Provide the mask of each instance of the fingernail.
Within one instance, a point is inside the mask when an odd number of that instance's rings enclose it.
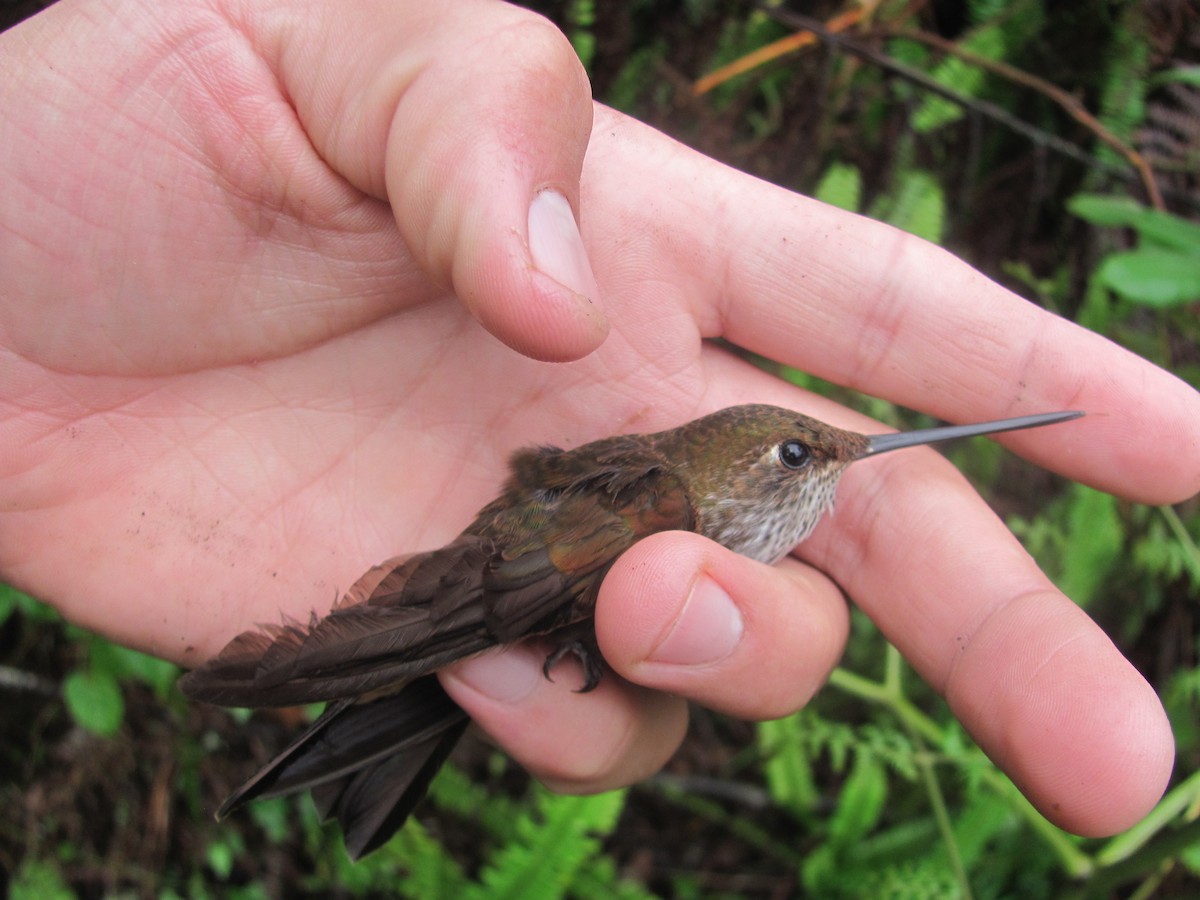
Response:
[[[534,655],[529,647],[515,646],[495,652],[489,652],[462,662],[453,669],[453,677],[480,694],[496,701],[508,704],[518,703],[531,694],[542,677],[542,659]]]
[[[544,190],[536,195],[529,207],[528,228],[530,250],[534,266],[542,273],[553,279],[574,293],[595,302],[598,294],[595,278],[576,222],[569,203],[562,194],[552,190]]]
[[[697,579],[681,614],[670,632],[650,655],[648,661],[667,664],[696,666],[714,663],[730,655],[743,637],[744,625],[740,611],[725,590],[708,576],[701,574]]]

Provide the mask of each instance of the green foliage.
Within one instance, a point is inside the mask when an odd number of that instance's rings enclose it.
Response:
[[[504,837],[510,832],[512,822],[521,814],[519,804],[501,795],[493,795],[485,786],[475,783],[458,767],[448,764],[437,775],[430,787],[430,796],[442,810],[466,820],[473,820],[488,833],[496,837]]]
[[[930,72],[936,81],[963,94],[974,96],[980,93],[987,79],[987,72],[955,56],[948,56]],[[912,115],[911,126],[919,133],[926,133],[960,120],[964,114],[962,106],[940,96],[927,96]],[[998,24],[990,24],[977,29],[959,44],[964,48],[988,59],[1003,58],[1006,47],[1005,30]]]
[[[418,821],[410,821],[388,845],[358,863],[348,863],[337,839],[327,841],[328,830],[319,826],[308,808],[305,814],[311,828],[312,852],[319,853],[333,869],[327,877],[355,895],[398,889],[401,895],[419,900],[494,898],[620,897],[637,900],[650,896],[633,884],[622,882],[612,864],[600,855],[600,841],[611,832],[624,805],[624,791],[587,797],[558,796],[536,786],[521,800],[490,792],[450,763],[436,777],[429,794],[444,816],[460,818],[482,833],[479,875],[472,877]]]
[[[102,670],[76,670],[68,675],[63,684],[64,697],[69,711],[78,724],[97,735],[112,737],[119,729],[124,717],[124,702],[119,685],[112,675]]]
[[[1150,86],[1155,87],[1165,84],[1176,83],[1193,87],[1200,87],[1200,65],[1184,65],[1167,71],[1156,73],[1150,80]]]
[[[1099,284],[1133,303],[1153,307],[1168,307],[1200,300],[1200,225],[1171,214],[1147,208],[1127,197],[1091,195],[1076,195],[1067,206],[1074,214],[1096,225],[1131,229],[1140,240],[1137,249],[1111,252],[1103,260],[1094,275]]]
[[[98,735],[110,737],[116,734],[124,720],[125,707],[121,684],[126,681],[137,681],[150,686],[161,700],[165,700],[179,673],[178,667],[159,659],[114,644],[95,635],[79,632],[80,641],[87,651],[87,662],[66,677],[63,684],[64,699],[69,712],[79,725]]]
[[[1132,510],[1130,530],[1136,530],[1131,556],[1137,571],[1143,573],[1147,579],[1168,583],[1186,579],[1193,594],[1200,594],[1200,550],[1193,532],[1199,523],[1194,515],[1190,531],[1171,506],[1157,509],[1159,515],[1151,519],[1143,509]]]
[[[52,863],[36,860],[32,860],[24,863],[15,874],[8,886],[8,895],[11,900],[73,900],[77,896],[66,883],[59,868]]]
[[[29,621],[38,623],[55,622],[59,620],[57,614],[49,607],[8,585],[0,584],[0,625],[4,624],[13,614],[20,613]]]
[[[466,896],[470,885],[468,878],[457,863],[428,832],[417,823],[412,823],[404,829],[396,840],[397,847],[394,851],[399,857],[410,861],[409,870],[403,874],[399,882],[399,887],[403,895],[408,897],[433,900],[440,898],[452,899]]]
[[[946,204],[943,190],[935,178],[927,172],[909,169],[901,171],[897,177],[895,189],[877,199],[870,207],[869,214],[896,227],[935,243],[939,242],[944,232],[946,217]],[[856,167],[842,163],[833,163],[828,167],[816,186],[813,195],[816,199],[852,212],[858,212],[863,204],[862,174]]]
[[[291,804],[286,798],[275,798],[258,802],[250,806],[249,813],[258,827],[262,829],[270,840],[277,843],[285,840],[291,829]]]
[[[917,860],[900,862],[868,873],[858,884],[853,894],[840,891],[840,896],[877,897],[887,897],[896,900],[956,900],[963,896],[959,886],[950,874],[933,860],[923,857]]]
[[[585,68],[590,68],[595,54],[595,35],[593,29],[595,22],[595,0],[570,0],[567,11],[567,33],[577,54]]]
[[[1116,499],[1112,496],[1077,484],[1070,487],[1068,502],[1069,508],[1065,543],[1062,549],[1062,565],[1058,585],[1063,592],[1085,607],[1103,590],[1109,579],[1109,575],[1121,560],[1124,534],[1118,515]]]
[[[610,86],[607,98],[609,105],[618,110],[632,114],[646,95],[662,88],[654,73],[654,68],[664,51],[664,45],[659,41],[632,54],[624,63]]]
[[[940,243],[944,232],[946,214],[944,193],[936,179],[928,173],[914,170],[901,172],[895,190],[878,200],[871,208],[870,215],[933,243]]]
[[[492,856],[481,872],[480,884],[458,896],[491,900],[506,898],[555,898],[565,896],[581,866],[599,850],[598,836],[611,832],[623,805],[625,792],[614,792],[588,797],[555,795],[538,788],[534,809],[516,818],[509,841]]]
[[[1045,23],[1043,4],[1037,0],[997,3],[976,1],[970,4],[970,18],[977,25],[955,43],[965,54],[989,60],[1002,61],[1017,55],[1036,37]],[[960,96],[986,99],[995,86],[993,77],[981,66],[959,56],[947,55],[927,73],[937,82]],[[961,105],[941,96],[926,95],[910,117],[910,126],[919,134],[926,134],[960,121],[965,113]]]
[[[835,162],[829,166],[813,191],[813,198],[851,212],[857,212],[861,209],[863,188],[861,171],[856,167],[848,164]]]
[[[1121,13],[1122,27],[1114,29],[1112,50],[1106,57],[1107,69],[1101,91],[1098,117],[1109,131],[1126,141],[1130,140],[1139,125],[1145,121],[1147,91],[1149,87],[1149,62],[1152,50],[1150,42],[1146,39],[1145,10],[1140,4],[1125,4]],[[1102,144],[1097,151],[1098,158],[1111,162],[1119,162],[1118,154],[1110,147]]]
[[[1142,248],[1137,250],[1114,254],[1108,257],[1096,275],[1105,286],[1127,298],[1146,305],[1171,305],[1200,300],[1200,259],[1160,248]]]
[[[853,847],[873,830],[879,822],[888,791],[885,771],[880,761],[868,752],[856,752],[852,769],[842,788],[837,805],[828,825],[829,845],[835,849],[845,850]]]
[[[231,833],[222,839],[214,841],[208,845],[205,851],[205,861],[209,868],[215,875],[218,881],[227,881],[232,872],[237,855],[244,851],[244,846],[239,836],[235,833]]]
[[[179,671],[177,667],[162,660],[122,647],[80,629],[68,627],[68,631],[75,636],[79,650],[79,664],[65,676],[61,684],[62,698],[67,711],[79,726],[98,736],[113,737],[119,730],[126,714],[121,684],[125,681],[137,681],[151,686],[161,699],[165,699],[172,687]],[[26,621],[45,625],[58,624],[62,620],[51,608],[6,585],[0,585],[0,625],[19,612]]]
[[[821,793],[815,782],[813,762],[805,715],[797,714],[779,719],[760,723],[756,729],[759,748],[763,758],[763,772],[767,787],[775,803],[799,819],[804,819],[815,810],[821,799]]]
[[[785,33],[776,22],[762,13],[749,13],[745,19],[729,18],[723,26],[716,49],[704,68],[711,71],[729,63],[781,37]],[[748,79],[754,84],[756,93],[770,106],[777,106],[781,84],[788,78],[786,70],[780,68],[764,72],[758,71],[734,79],[717,87],[711,94],[711,101],[718,110],[727,108],[738,98]],[[761,137],[764,133],[764,120],[761,115],[750,108],[747,113],[747,122],[754,134]]]

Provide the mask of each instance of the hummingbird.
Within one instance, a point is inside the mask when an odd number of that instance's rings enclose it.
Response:
[[[773,405],[742,405],[721,410],[665,432],[604,438],[570,450],[540,445],[515,452],[500,496],[483,508],[459,537],[440,549],[391,559],[365,573],[325,616],[258,627],[233,639],[216,657],[181,678],[180,688],[191,699],[236,707],[290,706],[323,701],[329,704],[314,722],[227,798],[217,812],[218,820],[251,801],[309,790],[323,820],[338,820],[349,856],[354,860],[382,845],[403,825],[470,721],[442,689],[434,673],[451,662],[539,635],[551,646],[542,673],[570,654],[580,659],[584,675],[583,693],[597,686],[604,670],[592,623],[599,585],[618,555],[646,536],[668,530],[694,531],[752,559],[774,564],[807,537],[832,505],[839,478],[849,464],[900,449],[958,438],[1056,424],[1084,415],[1076,411],[1039,414],[983,423],[877,435],[858,434]]]

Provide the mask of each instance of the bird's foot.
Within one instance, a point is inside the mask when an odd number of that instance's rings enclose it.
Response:
[[[603,658],[594,642],[589,643],[582,640],[569,640],[560,644],[547,656],[543,665],[543,675],[548,681],[553,681],[550,672],[555,665],[568,655],[574,655],[579,661],[584,673],[584,684],[575,690],[578,694],[592,691],[600,682],[604,670]]]

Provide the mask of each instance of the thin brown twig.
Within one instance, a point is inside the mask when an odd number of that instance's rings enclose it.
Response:
[[[925,44],[1043,95],[1061,107],[1065,112],[1126,159],[1138,172],[1149,201],[1154,208],[1164,211],[1165,207],[1150,165],[1141,153],[1129,146],[1091,114],[1078,98],[1053,83],[1003,62],[979,55],[937,35],[919,30],[906,29],[889,33],[889,37],[907,39]]]
[[[740,57],[695,80],[692,89],[693,96],[700,96],[737,76],[748,72],[782,56],[816,44],[819,38],[812,31],[797,31]],[[858,23],[863,18],[863,7],[855,7],[832,18],[824,24],[830,32],[840,32]]]
[[[1075,144],[1021,119],[994,103],[962,94],[937,80],[927,73],[902,62],[889,55],[845,34],[832,32],[821,22],[790,10],[759,5],[764,13],[794,29],[810,31],[827,44],[844,50],[921,87],[925,91],[944,98],[970,111],[999,123],[1039,145],[1047,147],[1086,166],[1123,178],[1135,177],[1125,168],[1097,158]],[[1150,197],[1160,196],[1155,185]]]

